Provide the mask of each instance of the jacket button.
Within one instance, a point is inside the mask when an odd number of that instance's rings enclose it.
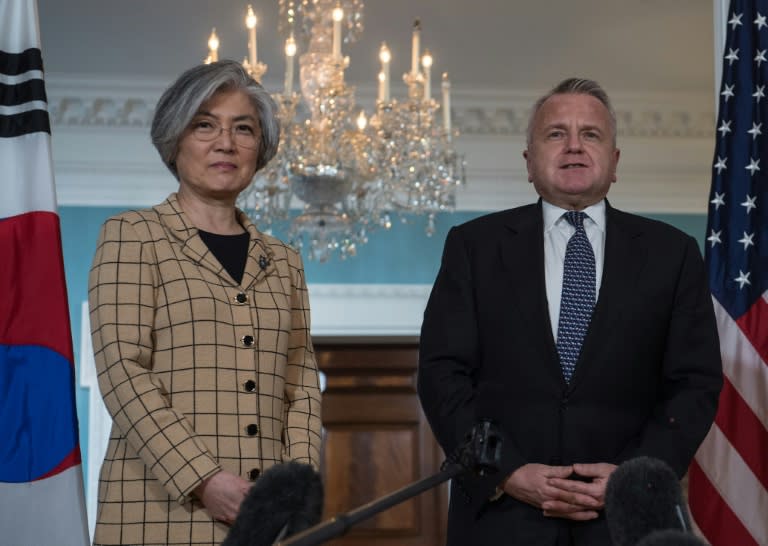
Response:
[[[247,302],[248,298],[246,294],[241,292],[235,296],[235,301],[240,304],[243,304]]]
[[[246,335],[241,338],[241,340],[242,344],[247,347],[251,347],[254,343],[254,337],[250,335]]]
[[[246,426],[246,433],[250,436],[255,436],[258,432],[258,425],[256,424],[250,424]]]
[[[247,380],[244,384],[244,389],[248,392],[256,392],[257,386],[256,387],[256,382],[252,380]]]
[[[250,469],[252,470],[248,471],[248,476],[249,480],[254,481],[259,477],[260,473],[260,469]]]

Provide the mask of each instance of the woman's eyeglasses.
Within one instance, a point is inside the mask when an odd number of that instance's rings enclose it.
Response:
[[[260,139],[257,131],[252,124],[240,122],[226,128],[214,120],[200,120],[192,123],[190,128],[192,136],[201,141],[207,142],[212,141],[220,137],[225,130],[229,132],[235,144],[243,148],[252,149],[258,149]]]

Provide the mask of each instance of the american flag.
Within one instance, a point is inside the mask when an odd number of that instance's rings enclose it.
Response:
[[[50,149],[50,128],[39,38],[36,0],[0,0],[0,517],[1,543],[11,545],[49,545],[84,546],[89,544],[86,520],[74,390],[74,370],[72,344]]]
[[[703,534],[715,546],[768,546],[768,0],[732,0],[728,14],[726,42],[724,52],[706,242],[706,258],[719,329],[725,381],[715,422],[690,467],[689,498],[692,515]]]

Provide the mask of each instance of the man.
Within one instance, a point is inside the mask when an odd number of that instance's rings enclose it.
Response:
[[[667,225],[616,210],[604,199],[615,178],[620,153],[616,146],[616,121],[609,99],[596,82],[568,78],[535,104],[529,124],[525,156],[529,179],[540,196],[538,203],[488,215],[452,229],[446,240],[442,263],[425,314],[422,328],[418,382],[422,405],[434,432],[445,451],[451,455],[477,420],[490,417],[499,425],[503,438],[501,471],[490,478],[470,477],[453,482],[447,540],[450,546],[485,545],[611,545],[603,510],[606,481],[618,463],[641,454],[665,460],[681,478],[713,420],[722,379],[718,337],[701,255],[694,239]]]

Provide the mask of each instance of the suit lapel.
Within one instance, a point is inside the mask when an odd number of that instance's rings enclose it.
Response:
[[[562,375],[552,332],[547,300],[544,266],[543,220],[540,199],[537,204],[522,210],[520,214],[510,217],[506,225],[508,231],[501,244],[501,261],[503,265],[505,282],[498,283],[503,287],[500,296],[505,302],[505,308],[520,315],[520,324],[526,325],[533,344],[545,348],[546,369],[555,377],[562,381]]]
[[[609,338],[617,332],[620,327],[623,310],[622,302],[635,288],[638,276],[643,269],[648,257],[642,231],[627,215],[612,208],[606,201],[606,235],[603,270],[600,292],[598,298],[571,384],[572,389],[576,386]]]
[[[242,285],[246,290],[259,282],[275,270],[275,264],[274,253],[271,247],[264,242],[262,235],[247,215],[241,211],[238,211],[238,218],[240,222],[250,234],[250,244],[242,281]]]
[[[161,221],[172,236],[179,241],[183,254],[192,261],[200,266],[214,273],[234,286],[239,286],[201,239],[197,229],[191,224],[178,203],[175,192],[164,202],[155,208],[160,215]],[[272,250],[263,240],[263,236],[244,212],[237,210],[238,219],[248,232],[250,238],[248,255],[241,285],[246,289],[263,278],[274,270],[274,258]]]

